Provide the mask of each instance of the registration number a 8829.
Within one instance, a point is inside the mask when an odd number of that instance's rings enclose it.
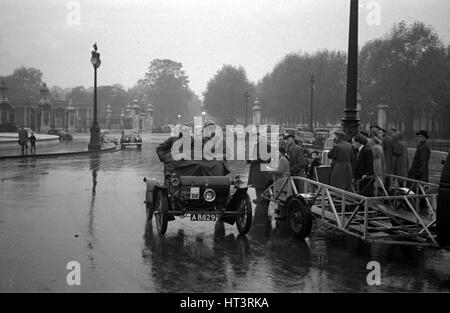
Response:
[[[202,213],[195,213],[191,214],[191,221],[216,221],[217,217],[217,215],[216,214]]]

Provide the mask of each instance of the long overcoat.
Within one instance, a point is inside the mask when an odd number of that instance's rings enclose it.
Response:
[[[342,140],[336,144],[328,154],[328,158],[332,159],[330,177],[330,185],[337,188],[344,190],[350,190],[353,178],[352,163],[355,159],[353,149],[350,143],[344,140]]]

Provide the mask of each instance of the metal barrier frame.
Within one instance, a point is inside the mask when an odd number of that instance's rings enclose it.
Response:
[[[437,193],[430,192],[438,189],[438,185],[418,181],[394,175],[387,175],[383,177],[379,176],[370,177],[380,184],[382,196],[366,197],[353,192],[343,190],[303,177],[289,177],[281,184],[279,180],[262,193],[262,197],[281,206],[286,205],[291,196],[302,196],[311,209],[312,214],[322,222],[347,234],[360,238],[365,241],[392,244],[439,247],[435,236],[430,229],[436,222]],[[390,178],[393,185],[409,185],[414,194],[390,196],[383,183],[386,177]],[[419,213],[421,203],[423,209],[427,210],[427,218]],[[305,193],[298,193],[297,184],[303,185]],[[274,194],[274,185],[282,186],[278,193]],[[290,193],[288,187],[292,188]]]

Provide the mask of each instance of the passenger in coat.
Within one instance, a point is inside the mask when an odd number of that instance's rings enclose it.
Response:
[[[337,188],[344,190],[351,190],[351,187],[353,178],[352,163],[354,160],[354,155],[352,145],[346,141],[346,135],[343,131],[335,132],[335,144],[328,154],[328,158],[332,160],[331,166],[330,179],[330,185]]]
[[[408,176],[409,164],[408,147],[403,134],[401,131],[397,131],[394,137],[393,159],[394,171],[394,175],[400,176],[405,178]]]
[[[373,163],[374,165],[372,152],[367,146],[368,141],[363,135],[357,134],[352,140],[352,145],[356,152],[356,163],[354,177],[357,182],[358,180],[359,193],[364,196],[369,197],[373,197],[373,181],[372,177],[374,174]]]
[[[428,182],[429,178],[429,162],[431,154],[431,150],[427,142],[429,138],[427,131],[421,130],[416,134],[417,136],[418,147],[417,147],[408,177],[413,179],[425,182]]]

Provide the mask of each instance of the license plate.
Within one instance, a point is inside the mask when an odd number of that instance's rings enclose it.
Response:
[[[191,187],[190,190],[190,199],[197,200],[200,198],[200,188],[198,187]]]
[[[202,213],[194,213],[196,214],[191,214],[191,221],[216,221],[217,217],[217,215],[216,214]]]

